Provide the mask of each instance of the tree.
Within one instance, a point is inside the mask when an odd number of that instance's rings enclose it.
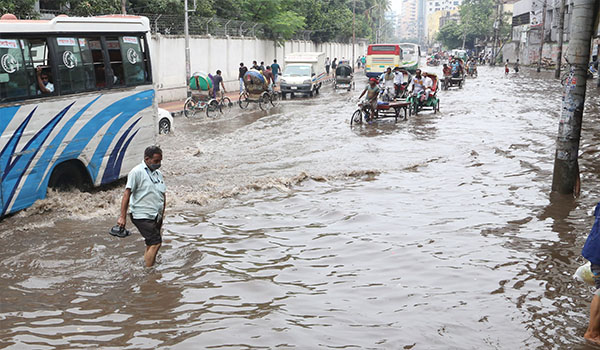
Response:
[[[0,15],[9,13],[14,15],[18,18],[22,19],[29,18],[35,18],[38,14],[34,10],[35,0],[0,0]]]
[[[464,31],[462,26],[455,22],[450,22],[443,26],[439,31],[437,35],[437,40],[442,43],[443,46],[449,49],[457,48],[462,45],[463,35]]]

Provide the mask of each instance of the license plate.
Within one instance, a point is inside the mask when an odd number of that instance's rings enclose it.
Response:
[[[298,88],[294,86],[290,88],[293,90],[296,90]]]

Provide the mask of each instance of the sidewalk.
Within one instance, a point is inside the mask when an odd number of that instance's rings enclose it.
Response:
[[[158,105],[159,107],[168,111],[174,116],[180,116],[183,112],[183,107],[185,102],[185,98],[181,100],[173,101],[169,102],[165,102]],[[224,95],[229,98],[230,98],[232,102],[237,102],[239,99],[239,90],[229,91]],[[333,79],[333,75],[328,75],[323,83],[330,83]],[[363,70],[361,69],[357,69],[355,74]]]

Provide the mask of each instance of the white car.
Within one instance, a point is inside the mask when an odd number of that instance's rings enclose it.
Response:
[[[164,109],[160,108],[158,108],[158,130],[159,134],[168,134],[172,132],[173,132],[173,118],[171,114],[171,113]]]

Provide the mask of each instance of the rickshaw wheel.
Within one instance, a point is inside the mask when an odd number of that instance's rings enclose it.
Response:
[[[238,104],[241,109],[245,109],[248,108],[249,103],[248,96],[245,94],[241,94],[239,100],[238,99]]]
[[[357,124],[361,124],[362,122],[362,111],[361,109],[357,109],[352,115],[350,122],[350,125]]]
[[[224,97],[221,102],[221,112],[224,113],[230,112],[233,105],[232,101],[227,97]]]
[[[185,101],[184,106],[184,113],[185,117],[190,118],[194,116],[196,109],[196,104],[193,100],[192,97],[190,97]]]
[[[269,109],[273,106],[271,103],[269,96],[265,91],[259,98],[258,104],[260,109],[265,111]]]
[[[213,99],[208,104],[206,108],[206,111],[207,117],[211,118],[215,118],[218,114],[220,110],[219,104],[218,101],[217,101]]]
[[[270,96],[270,102],[273,107],[275,107],[279,105],[281,101],[281,97],[280,93],[275,91]]]

